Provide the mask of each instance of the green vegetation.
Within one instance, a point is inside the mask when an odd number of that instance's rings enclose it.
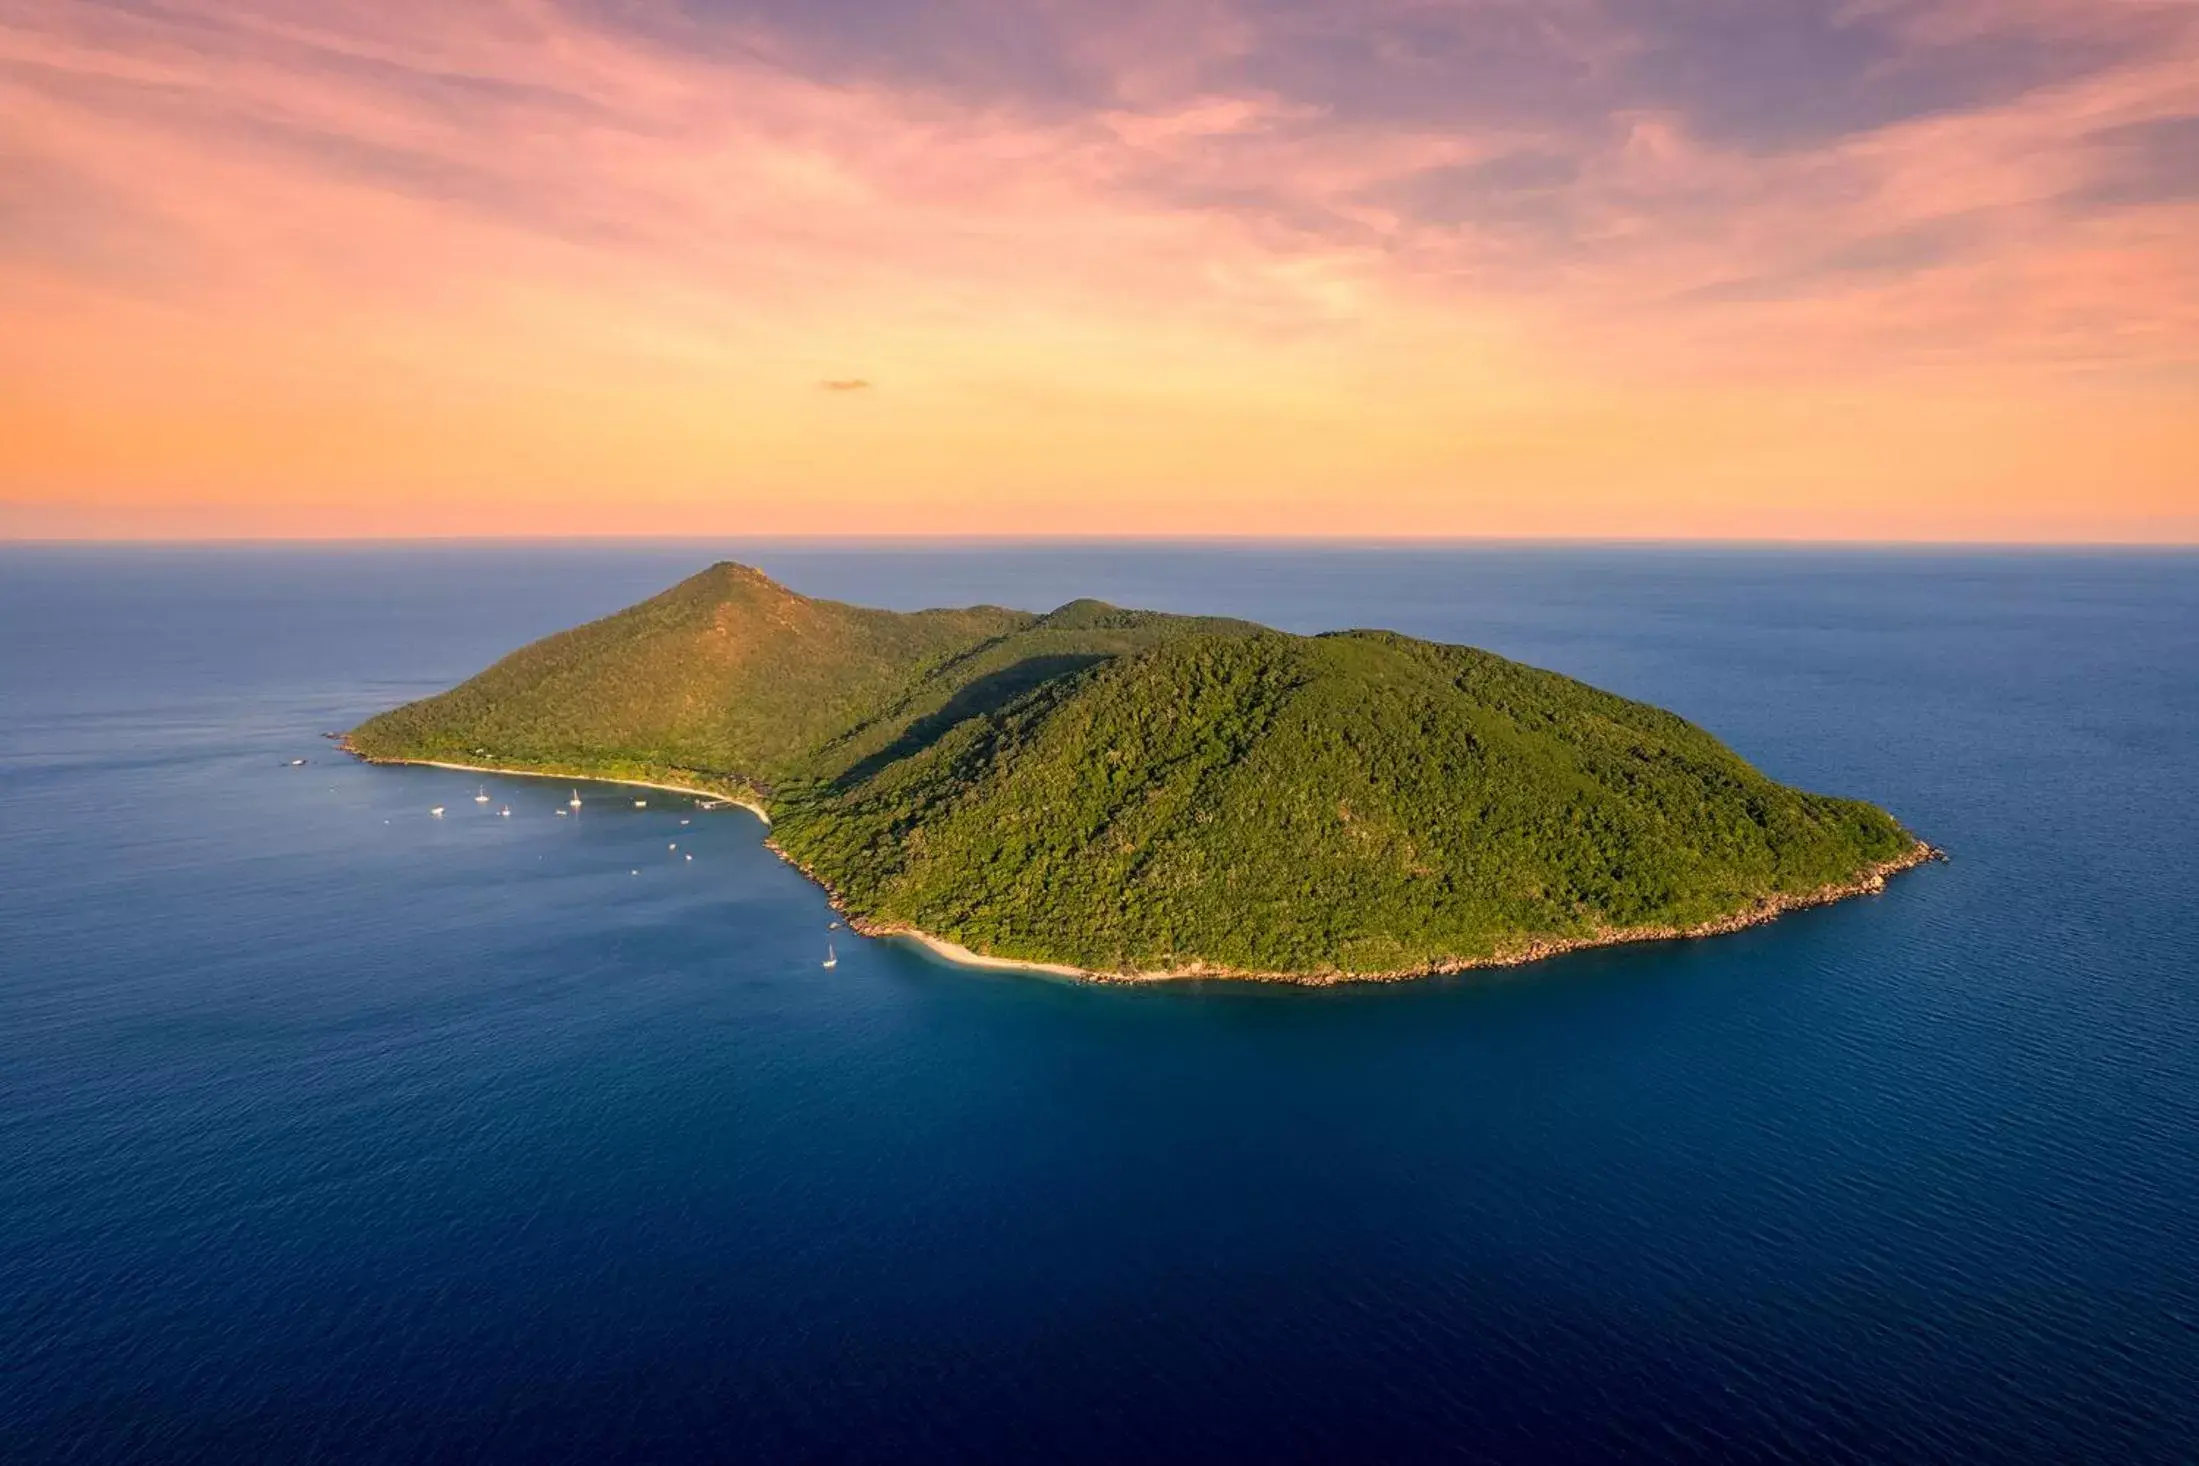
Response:
[[[1622,930],[1701,929],[1867,879],[1919,848],[1891,817],[1867,804],[1804,793],[1770,781],[1709,735],[1672,714],[1476,650],[1364,630],[1306,639],[1242,623],[1127,611],[1083,600],[1042,616],[988,607],[901,615],[801,597],[747,568],[722,564],[639,606],[526,648],[453,691],[375,718],[350,735],[359,754],[688,782],[752,798],[770,809],[776,843],[868,924],[916,928],[995,956],[1112,971],[1206,968],[1305,975],[1400,972],[1489,960]]]

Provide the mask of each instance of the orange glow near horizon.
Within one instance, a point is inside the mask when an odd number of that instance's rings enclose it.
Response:
[[[1028,9],[874,0],[891,45],[858,7],[786,4],[189,0],[162,7],[0,0],[0,537],[222,537],[654,534],[1465,536],[2188,542],[2199,540],[2199,9],[2169,0],[1825,0],[1810,46],[1722,50],[1694,0],[1076,3]],[[1505,86],[1541,65],[1550,86]]]

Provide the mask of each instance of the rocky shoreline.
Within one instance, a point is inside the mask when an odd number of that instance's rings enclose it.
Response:
[[[879,921],[850,912],[836,889],[769,838],[765,844],[823,890],[850,930],[874,939],[905,941],[952,965],[995,971],[1014,971],[1101,984],[1141,984],[1172,981],[1233,980],[1308,986],[1401,982],[1482,970],[1517,967],[1575,952],[1613,946],[1724,935],[1771,922],[1788,913],[1882,892],[1890,877],[1949,856],[1921,839],[1903,854],[1871,866],[1851,881],[1830,884],[1807,893],[1762,896],[1747,910],[1688,927],[1612,928],[1584,937],[1535,939],[1516,949],[1487,957],[1448,960],[1423,966],[1372,972],[1261,972],[1203,963],[1162,970],[1111,971],[985,954],[907,924]]]
[[[767,836],[765,846],[817,885],[851,931],[872,939],[905,941],[950,964],[979,970],[1010,971],[1102,984],[1141,984],[1172,981],[1231,980],[1310,986],[1395,982],[1522,966],[1575,952],[1629,944],[1692,939],[1728,934],[1773,921],[1788,913],[1882,892],[1890,877],[1949,857],[1921,839],[1900,855],[1869,867],[1851,881],[1828,884],[1811,892],[1762,896],[1748,909],[1692,926],[1610,928],[1586,936],[1536,939],[1495,955],[1378,972],[1260,972],[1202,963],[1171,969],[1111,971],[982,953],[907,924],[880,921],[849,911],[837,889]],[[751,800],[722,790],[577,772],[484,765],[365,754],[343,739],[336,744],[344,752],[369,764],[408,765],[549,779],[566,779],[663,790],[743,807],[770,827],[769,811]]]

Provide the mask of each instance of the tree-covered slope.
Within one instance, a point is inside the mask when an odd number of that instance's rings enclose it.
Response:
[[[1248,638],[1185,637],[1036,694],[994,718],[972,723],[864,784],[805,805],[778,830],[781,844],[872,920],[910,925],[991,954],[1111,970],[1208,964],[1253,972],[1392,971],[1500,955],[1529,941],[1588,937],[1611,928],[1694,927],[1746,909],[1766,894],[1803,895],[1902,854],[1914,843],[1890,817],[1864,804],[1806,794],[1769,781],[1704,732],[1667,713],[1483,653],[1371,632],[1309,639],[1270,634]]]
[[[1215,970],[1306,975],[1403,972],[1487,960],[1622,932],[1698,929],[1863,880],[1920,848],[1888,815],[1868,805],[1782,787],[1682,718],[1490,654],[1373,631],[1300,638],[1240,623],[1172,617],[1077,601],[1046,617],[989,609],[900,616],[805,599],[738,567],[721,566],[640,607],[523,650],[457,690],[373,720],[351,740],[368,757],[451,758],[612,773],[671,767],[763,794],[779,845],[872,928],[911,927],[995,956],[1106,971]]]

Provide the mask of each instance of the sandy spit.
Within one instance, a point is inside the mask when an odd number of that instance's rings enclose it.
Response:
[[[500,775],[574,782],[585,782],[660,790],[738,806],[751,812],[768,827],[771,822],[768,812],[758,804],[723,792],[695,787],[578,773],[556,772],[421,759],[370,756],[359,752],[347,744],[339,743],[343,751],[368,764],[419,766]]]

